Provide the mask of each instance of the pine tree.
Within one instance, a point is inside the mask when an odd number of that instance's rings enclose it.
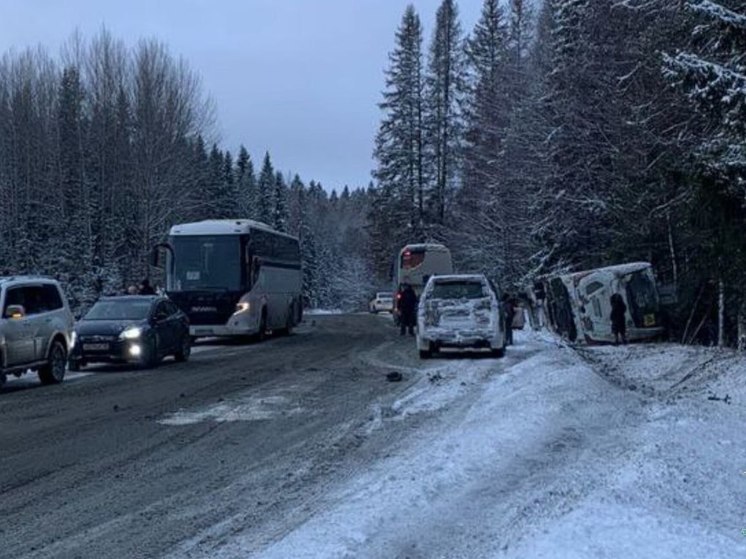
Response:
[[[277,231],[287,232],[289,219],[287,193],[287,187],[282,173],[278,171],[275,174],[273,199],[274,203],[272,225]]]
[[[273,212],[275,204],[274,200],[275,182],[275,174],[268,151],[264,158],[262,167],[258,181],[258,190],[257,195],[258,201],[257,208],[258,206],[257,219],[260,221],[269,225],[273,223]]]
[[[239,200],[233,161],[230,151],[226,151],[224,156],[223,171],[223,191],[221,197],[221,214],[223,218],[232,218],[240,216],[238,208],[239,204]]]
[[[378,164],[374,173],[381,191],[381,205],[372,216],[375,234],[383,243],[376,249],[380,254],[393,252],[402,242],[424,240],[425,214],[425,180],[423,164],[423,112],[422,35],[420,20],[413,6],[409,5],[406,9],[396,36],[396,47],[389,57],[390,65],[386,72],[386,89],[379,107],[383,112],[383,118],[376,138],[374,154]]]
[[[437,11],[436,18],[436,27],[430,48],[428,72],[426,79],[425,108],[424,120],[426,133],[425,143],[427,147],[427,174],[431,181],[429,199],[433,214],[433,223],[442,226],[445,222],[447,205],[455,189],[456,179],[458,175],[463,127],[459,110],[465,87],[465,78],[462,45],[462,34],[458,16],[458,9],[454,0],[443,0]]]
[[[256,217],[257,196],[256,193],[256,178],[253,163],[245,147],[241,145],[236,165],[237,169],[237,174],[236,178],[238,198],[238,206],[240,210],[240,215],[252,219]]]

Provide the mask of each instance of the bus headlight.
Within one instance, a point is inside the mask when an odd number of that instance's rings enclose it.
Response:
[[[120,334],[119,338],[123,340],[130,340],[139,339],[142,334],[142,329],[139,327],[128,327]]]
[[[236,306],[236,311],[234,312],[238,313],[245,312],[250,310],[250,303],[248,302],[239,302]]]

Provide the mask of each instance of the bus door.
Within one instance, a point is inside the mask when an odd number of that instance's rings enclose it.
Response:
[[[611,339],[612,334],[611,323],[610,288],[609,284],[596,274],[591,274],[580,279],[577,286],[577,290],[580,301],[579,309],[581,322],[587,335],[596,340]]]

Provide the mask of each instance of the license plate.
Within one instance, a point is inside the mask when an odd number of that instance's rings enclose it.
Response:
[[[109,344],[105,343],[92,343],[90,344],[83,344],[84,351],[104,351],[109,349]]]
[[[650,327],[655,325],[655,315],[653,314],[648,314],[644,316],[644,324],[646,327]]]
[[[213,334],[213,329],[209,328],[197,328],[193,331],[198,335],[209,335]]]

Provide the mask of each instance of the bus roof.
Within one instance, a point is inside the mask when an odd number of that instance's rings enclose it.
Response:
[[[225,235],[248,234],[251,229],[259,229],[296,240],[298,240],[291,235],[277,231],[264,223],[248,219],[225,219],[223,220],[206,220],[198,222],[187,223],[174,225],[170,231],[170,235],[175,236],[183,235],[187,236],[192,235]]]
[[[417,244],[409,244],[405,246],[401,249],[400,254],[408,250],[420,251],[425,250],[425,251],[440,252],[450,252],[448,248],[444,244],[430,243],[421,243]]]

